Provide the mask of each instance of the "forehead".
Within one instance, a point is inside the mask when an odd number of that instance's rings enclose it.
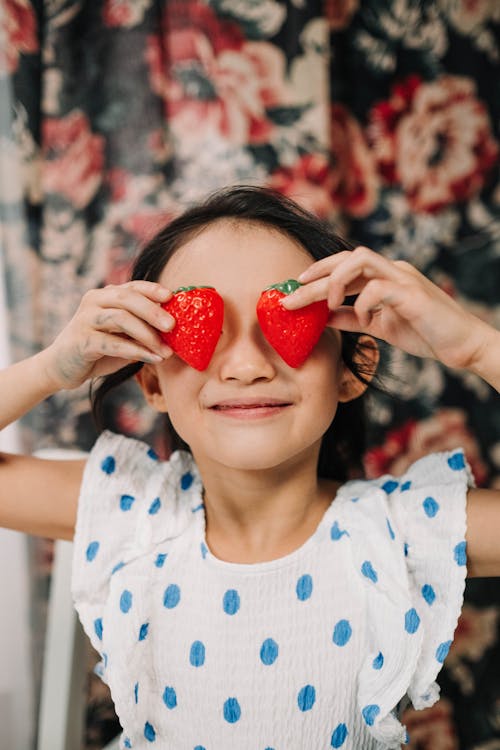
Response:
[[[272,284],[297,276],[315,260],[298,242],[275,229],[260,223],[244,220],[220,220],[205,228],[176,251],[165,267],[159,279],[164,286],[174,290],[180,286],[195,285],[212,285],[222,294],[249,288],[260,290]]]

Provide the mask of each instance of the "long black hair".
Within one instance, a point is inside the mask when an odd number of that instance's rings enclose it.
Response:
[[[283,233],[300,243],[315,261],[341,251],[353,249],[353,245],[335,234],[328,223],[318,218],[281,194],[266,188],[251,186],[236,186],[217,191],[202,202],[189,208],[165,226],[143,247],[132,268],[131,280],[157,281],[168,261],[177,250],[213,222],[223,219],[233,219],[259,222]],[[318,476],[342,481],[362,473],[362,457],[365,450],[366,417],[364,395],[346,403],[339,403],[335,417],[323,436],[318,463]],[[103,429],[103,400],[107,393],[136,374],[143,367],[143,362],[134,362],[100,380],[98,386],[91,388],[92,412],[98,429]],[[356,334],[342,332],[342,357],[344,362],[361,382],[367,385],[370,379],[368,361],[363,355],[363,345]],[[166,419],[171,450],[180,449],[190,451],[189,447],[177,433],[167,415]]]

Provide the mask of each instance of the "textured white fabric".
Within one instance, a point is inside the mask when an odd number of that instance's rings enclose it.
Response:
[[[110,687],[123,730],[122,748],[171,748],[177,750],[303,750],[399,748],[406,735],[395,710],[406,693],[418,709],[434,703],[440,691],[434,682],[450,645],[462,604],[465,581],[465,502],[470,473],[461,452],[434,454],[415,463],[403,477],[348,482],[340,489],[313,535],[298,550],[278,560],[250,565],[222,562],[209,553],[205,540],[201,479],[189,453],[175,452],[168,462],[160,462],[146,444],[106,432],[99,438],[88,460],[81,491],[74,547],[73,595],[83,626],[102,657],[100,672]]]

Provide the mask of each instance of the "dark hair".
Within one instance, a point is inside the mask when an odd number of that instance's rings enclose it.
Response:
[[[131,279],[157,281],[167,263],[175,252],[195,235],[212,223],[222,219],[244,220],[262,223],[293,238],[317,261],[340,251],[353,249],[353,245],[335,234],[328,223],[318,218],[281,194],[265,188],[250,186],[235,186],[212,193],[204,202],[193,206],[162,228],[143,248],[133,266]],[[364,396],[347,403],[339,403],[336,415],[323,437],[318,462],[318,476],[342,481],[362,473],[362,457],[365,450],[366,416]],[[103,378],[96,389],[91,388],[92,413],[99,429],[103,428],[103,399],[108,392],[130,378],[142,368],[143,362],[135,362]],[[368,371],[363,365],[363,344],[357,334],[342,332],[342,359],[361,382],[369,384]],[[167,415],[167,423],[171,450],[181,449],[190,451],[189,447],[177,433]]]

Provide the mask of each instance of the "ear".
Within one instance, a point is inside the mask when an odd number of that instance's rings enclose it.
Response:
[[[154,365],[144,364],[135,377],[143,393],[146,402],[157,412],[167,412],[168,410],[164,395],[161,389],[156,369]]]
[[[371,381],[376,372],[380,356],[379,349],[375,339],[368,335],[364,335],[359,337],[358,341],[359,345],[354,354],[354,361],[359,365],[362,375],[367,381]],[[356,399],[364,393],[368,385],[360,381],[348,367],[344,363],[339,392],[339,401],[344,403]]]

